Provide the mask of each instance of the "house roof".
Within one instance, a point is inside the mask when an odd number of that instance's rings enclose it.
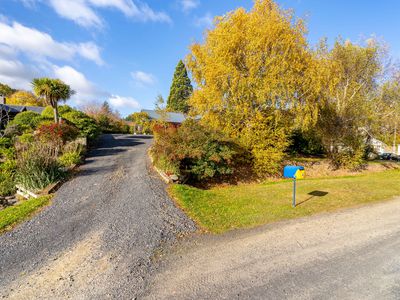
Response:
[[[46,107],[32,106],[20,106],[16,105],[0,104],[0,107],[4,110],[8,111],[10,113],[15,113],[15,114],[26,111],[31,111],[41,114],[45,108]]]
[[[182,113],[171,112],[167,112],[166,115],[166,122],[173,123],[181,124],[182,123],[186,120],[186,116]],[[160,114],[157,111],[153,110],[149,110],[143,109],[142,112],[147,113],[150,119],[153,120],[159,120],[162,118]]]

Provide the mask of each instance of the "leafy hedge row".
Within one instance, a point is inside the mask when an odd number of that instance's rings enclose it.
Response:
[[[153,156],[157,165],[168,173],[179,175],[189,174],[192,179],[199,180],[225,175],[232,174],[234,171],[238,162],[244,157],[245,152],[236,144],[232,140],[228,139],[218,132],[210,130],[194,120],[187,120],[179,128],[159,125],[154,126],[153,130],[155,137],[155,141],[152,150]]]

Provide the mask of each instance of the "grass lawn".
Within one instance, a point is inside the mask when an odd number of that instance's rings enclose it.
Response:
[[[37,199],[32,198],[28,200],[23,201],[17,205],[8,207],[0,211],[0,232],[3,232],[10,228],[27,219],[33,214],[40,208],[48,204],[53,196],[50,195],[48,196],[44,196],[36,198]]]
[[[261,184],[253,184],[214,188],[207,191],[184,185],[171,185],[169,189],[170,194],[187,213],[193,219],[205,230],[215,233],[219,233],[238,228],[248,228],[281,220],[307,216],[318,213],[334,211],[342,208],[355,206],[390,199],[396,196],[400,196],[400,169],[355,176],[322,178],[298,180],[297,185],[297,206],[294,210],[291,205],[293,184],[291,180],[286,180]],[[320,195],[314,197],[309,193]]]

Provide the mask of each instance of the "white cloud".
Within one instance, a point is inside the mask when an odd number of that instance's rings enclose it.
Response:
[[[0,56],[0,82],[7,84],[13,88],[22,89],[30,89],[31,87],[30,83],[36,72],[32,67],[28,67],[18,60],[12,60],[8,58],[4,59]]]
[[[91,60],[95,62],[95,63],[99,65],[103,65],[104,63],[102,59],[100,54],[100,50],[98,46],[92,42],[87,42],[85,43],[80,43],[78,47],[78,51],[81,56],[89,60]]]
[[[155,77],[152,74],[141,71],[136,71],[131,73],[132,78],[136,81],[135,82],[139,84],[140,85],[153,85],[156,81]]]
[[[94,12],[92,8],[88,6],[86,2],[81,0],[71,0],[67,1],[63,0],[50,0],[49,5],[51,5],[58,15],[62,17],[73,21],[79,25],[86,27],[99,27],[103,26],[103,22],[99,16]]]
[[[136,14],[139,14],[139,10],[135,4],[132,1],[128,0],[88,0],[89,3],[96,7],[111,8],[115,8],[119,10],[128,16],[132,16]]]
[[[139,10],[139,13],[135,15],[136,18],[144,22],[150,21],[154,22],[171,23],[172,23],[172,19],[166,13],[162,12],[156,12],[150,8],[147,4],[141,4],[141,6]]]
[[[54,70],[54,75],[58,78],[65,82],[66,84],[70,85],[72,89],[76,91],[75,98],[85,100],[94,100],[99,97],[102,93],[98,90],[96,86],[85,77],[86,76],[70,66],[65,66],[61,67],[57,66],[53,66]]]
[[[185,12],[188,12],[196,8],[200,5],[200,1],[198,0],[180,0],[180,5],[182,6],[182,10]]]
[[[139,109],[140,107],[140,105],[138,101],[131,97],[125,97],[117,95],[111,95],[111,96],[108,100],[110,104],[114,107],[118,109],[122,109],[126,110],[133,109]]]
[[[195,26],[200,27],[205,27],[210,28],[213,24],[213,20],[214,20],[213,16],[209,13],[207,13],[207,14],[201,17],[199,17],[195,18],[194,23]]]
[[[121,11],[125,16],[144,22],[150,21],[155,22],[160,22],[171,23],[172,21],[170,17],[165,13],[152,10],[146,3],[137,1],[138,5],[132,0],[54,0],[50,0],[46,1],[42,0],[20,0],[28,6],[33,6],[33,3],[40,2],[48,3],[55,11],[59,16],[72,21],[83,27],[95,27],[100,28],[104,26],[104,22],[96,9],[115,9]]]
[[[17,22],[9,24],[0,21],[0,44],[7,46],[15,51],[34,56],[37,58],[49,58],[63,60],[71,60],[76,56],[80,56],[101,65],[103,62],[100,56],[100,51],[97,45],[91,42],[77,44],[73,43],[57,42],[48,34],[25,26]]]
[[[85,75],[70,66],[53,66],[54,70],[54,75],[62,80],[69,85],[76,93],[71,99],[75,105],[82,107],[96,103],[101,103],[106,99],[114,109],[125,111],[125,112],[138,109],[140,108],[140,104],[134,98],[111,94],[105,91],[100,90],[97,86],[85,77]]]

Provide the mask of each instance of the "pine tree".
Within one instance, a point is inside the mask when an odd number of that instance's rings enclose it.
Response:
[[[188,100],[191,95],[193,91],[193,87],[189,78],[186,67],[181,59],[175,70],[175,71],[167,103],[167,109],[171,111],[187,113],[189,109]]]

